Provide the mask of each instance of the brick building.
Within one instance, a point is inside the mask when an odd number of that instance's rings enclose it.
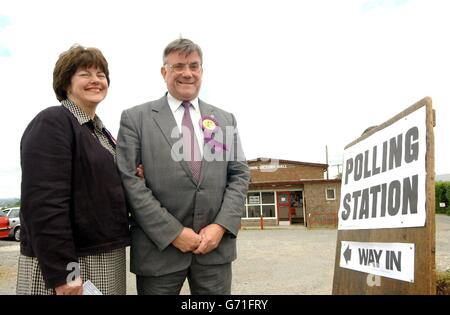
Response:
[[[241,222],[243,226],[259,226],[261,222],[261,216],[265,226],[301,224],[310,228],[319,227],[337,227],[337,214],[339,207],[341,179],[324,180],[324,174],[327,170],[327,165],[294,161],[259,158],[254,160],[248,160],[251,175],[251,179],[245,207]]]

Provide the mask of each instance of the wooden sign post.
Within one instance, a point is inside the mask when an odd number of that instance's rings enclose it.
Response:
[[[333,294],[436,294],[435,265],[435,208],[434,157],[434,115],[431,98],[426,97],[381,125],[373,128],[345,147],[340,206],[338,217],[338,230],[333,287]]]

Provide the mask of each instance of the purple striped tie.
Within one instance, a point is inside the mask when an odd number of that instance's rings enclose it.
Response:
[[[201,155],[198,142],[195,133],[192,121],[190,114],[190,110],[191,102],[186,101],[181,104],[184,108],[184,114],[182,120],[182,127],[188,129],[189,132],[183,132],[183,142],[184,154],[186,154],[186,148],[189,153],[187,161],[190,167],[193,177],[197,182],[200,180],[201,163]]]

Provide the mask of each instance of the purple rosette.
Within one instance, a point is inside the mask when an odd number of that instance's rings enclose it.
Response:
[[[206,145],[207,144],[214,148],[214,150],[219,150],[216,152],[220,152],[228,149],[226,145],[214,139],[215,132],[216,133],[219,129],[219,125],[217,120],[212,116],[202,116],[199,122],[200,127],[204,135],[204,140]]]

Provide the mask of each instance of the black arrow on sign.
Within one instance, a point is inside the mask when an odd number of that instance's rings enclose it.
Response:
[[[351,258],[351,249],[349,248],[349,244],[347,248],[344,252],[343,255],[346,261],[346,265],[348,262]]]

